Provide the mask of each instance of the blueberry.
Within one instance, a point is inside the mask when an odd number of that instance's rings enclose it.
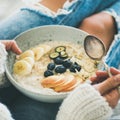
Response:
[[[55,72],[58,73],[62,73],[66,72],[66,68],[62,65],[59,65],[61,66],[57,66],[55,69]]]
[[[62,64],[64,60],[62,58],[58,57],[54,59],[55,64]]]
[[[76,65],[78,65],[78,63],[76,62],[73,63]]]
[[[44,76],[47,77],[53,75],[53,72],[51,70],[47,70],[44,72]]]
[[[49,63],[47,67],[49,70],[53,70],[55,67],[55,63]]]
[[[71,65],[70,70],[70,71],[75,73],[76,71],[80,71],[81,70],[81,66],[75,62],[75,63]]]
[[[76,68],[78,72],[81,70],[81,66],[79,65],[77,65]]]
[[[72,64],[73,63],[69,60],[71,59],[67,60],[66,59],[63,63],[63,66],[67,68],[71,68],[70,67]]]
[[[75,65],[72,65],[70,68],[70,72],[74,72],[75,73],[76,72],[75,67]]]

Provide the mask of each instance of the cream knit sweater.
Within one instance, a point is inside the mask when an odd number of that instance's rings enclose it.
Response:
[[[5,65],[4,67],[7,56],[7,53],[5,49],[5,46],[4,45],[0,43],[0,90],[3,86],[4,87],[8,84],[5,78],[5,73],[4,75],[5,71]],[[1,103],[0,104],[0,120],[13,120],[13,118],[12,118],[10,113],[7,107]]]
[[[56,117],[56,120],[106,120],[110,117],[112,113],[112,109],[110,108],[108,104],[105,100],[91,85],[87,84],[82,84],[69,94],[67,98],[64,100]],[[4,78],[4,73],[5,71],[4,66],[7,54],[6,50],[5,52],[5,47],[0,42],[0,88],[6,84],[4,83],[7,83]],[[13,119],[10,112],[7,108],[6,106],[1,103],[0,104],[0,120],[13,120]]]
[[[109,106],[105,99],[101,96],[99,92],[94,89],[91,85],[87,84],[83,84],[81,85],[71,92],[69,96],[65,99],[60,107],[60,108],[57,115],[56,120],[105,120],[109,119],[112,114],[112,110]]]
[[[5,81],[6,82],[4,78],[4,73],[5,71],[4,66],[6,59],[7,53],[5,49],[5,46],[4,45],[0,43],[0,88],[5,85]]]

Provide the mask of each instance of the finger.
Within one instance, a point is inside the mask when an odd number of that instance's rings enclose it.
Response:
[[[101,93],[101,95],[107,94],[106,93],[115,88],[119,86],[120,84],[120,74],[113,76],[104,81],[105,82],[100,83],[94,87]]]
[[[93,84],[97,84],[102,82],[106,79],[102,79],[97,77],[93,77],[90,79],[92,83],[93,86]]]
[[[108,77],[108,75],[107,71],[97,71],[96,74],[97,77],[104,78]]]
[[[111,69],[110,67],[110,73],[111,71],[112,75],[115,75],[120,74],[120,70],[117,69],[112,67]]]
[[[103,81],[109,77],[108,73],[106,72],[108,71],[97,71],[96,74],[96,76],[93,76],[89,79],[94,83],[98,83]],[[115,75],[120,74],[120,70],[119,70],[115,68],[110,68],[110,73],[111,71],[112,75]]]
[[[97,76],[103,78],[101,77],[105,78],[103,77],[108,77],[109,76],[107,71],[97,71],[96,74]],[[115,68],[111,67],[110,69],[110,73],[111,71],[112,75],[115,75],[120,74],[120,70],[119,70]]]
[[[12,50],[14,53],[19,54],[22,52],[15,41],[13,40],[2,40],[2,42],[5,46],[7,51],[8,50]]]
[[[118,93],[118,89],[113,89],[113,90],[106,94],[104,96],[107,101],[112,108],[116,108],[115,107],[117,104],[119,100],[120,96],[119,91]]]
[[[96,73],[97,77],[102,77],[100,78],[108,77],[109,76],[107,72],[108,71],[97,71]],[[115,68],[111,67],[110,70],[110,71],[112,74],[113,75],[120,74],[120,70],[119,70]]]
[[[108,75],[106,71],[97,71],[95,76],[92,76],[90,79],[92,82],[97,83],[104,81],[107,77],[108,79]]]
[[[11,49],[14,53],[19,54],[22,52],[21,49],[20,49],[15,41],[10,41],[12,42]]]

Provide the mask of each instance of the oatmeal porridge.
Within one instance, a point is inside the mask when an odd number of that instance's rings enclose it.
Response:
[[[16,60],[13,67],[13,75],[16,81],[20,83],[25,88],[38,93],[53,94],[59,94],[73,90],[79,84],[84,82],[92,76],[98,68],[97,67],[98,61],[93,60],[91,59],[86,55],[83,47],[77,44],[74,44],[70,42],[55,42],[51,41],[53,42],[48,42],[41,44],[38,45],[25,51],[20,55],[16,57]]]

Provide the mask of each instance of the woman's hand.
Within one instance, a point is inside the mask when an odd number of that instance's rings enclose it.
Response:
[[[111,107],[114,108],[117,104],[120,97],[120,90],[118,90],[118,88],[120,85],[120,71],[114,68],[111,68],[110,70],[113,76],[111,77],[108,76],[107,72],[100,71],[96,72],[96,76],[91,78],[91,80],[95,82],[95,81],[99,82],[97,81],[104,81],[99,83],[97,84],[92,85],[96,88],[94,89],[97,89],[104,98],[105,96],[105,98]]]
[[[2,40],[1,42],[5,45],[6,49],[6,50],[10,50],[17,54],[20,54],[22,52],[15,41],[13,40]]]

